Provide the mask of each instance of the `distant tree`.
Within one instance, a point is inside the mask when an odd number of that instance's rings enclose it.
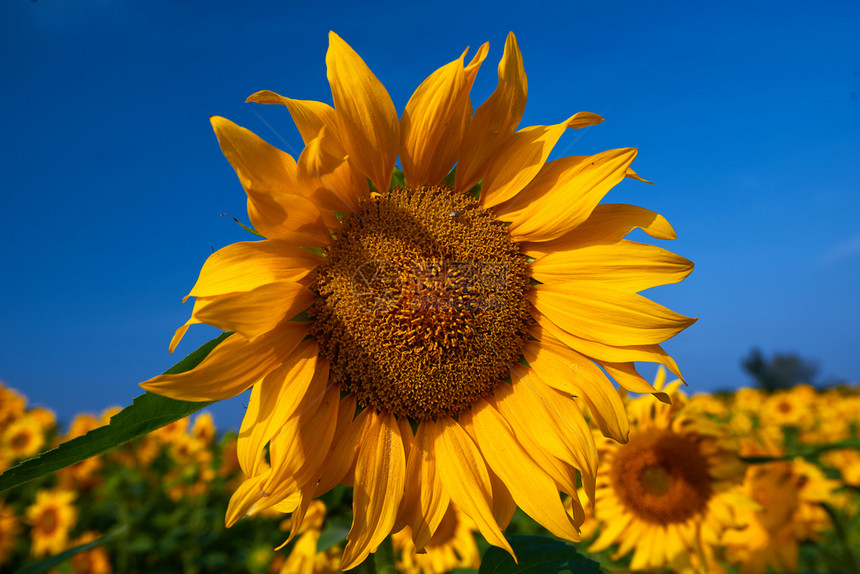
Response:
[[[741,364],[745,371],[753,377],[760,388],[767,391],[789,388],[801,383],[813,384],[819,368],[817,363],[805,359],[796,353],[776,353],[769,359],[765,358],[759,348],[753,348],[748,356],[741,360]]]

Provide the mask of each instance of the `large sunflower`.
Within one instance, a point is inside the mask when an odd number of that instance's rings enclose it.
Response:
[[[677,366],[659,345],[694,322],[637,294],[641,289],[682,280],[693,268],[688,260],[656,247],[623,239],[635,227],[663,240],[675,237],[671,226],[660,215],[636,206],[598,203],[617,182],[636,175],[629,167],[637,152],[630,148],[546,161],[567,128],[583,128],[603,121],[593,113],[578,113],[557,124],[517,129],[526,101],[526,78],[515,36],[508,36],[496,90],[473,114],[469,91],[489,47],[485,43],[465,66],[464,55],[434,72],[415,90],[399,120],[390,96],[362,59],[333,32],[326,59],[334,106],[258,91],[249,101],[287,106],[306,145],[297,160],[224,118],[211,118],[219,143],[247,192],[249,219],[265,240],[232,244],[209,256],[190,295],[196,298],[191,319],[176,332],[171,350],[192,323],[206,323],[233,333],[190,372],[155,377],[141,385],[148,390],[181,400],[223,400],[254,386],[238,441],[238,457],[247,478],[231,499],[226,523],[273,506],[292,513],[297,529],[311,500],[340,483],[354,486],[354,517],[342,563],[346,570],[361,562],[399,523],[410,525],[417,550],[428,544],[451,505],[469,516],[490,543],[511,550],[502,533],[517,505],[557,536],[577,541],[582,508],[566,513],[559,492],[575,494],[578,471],[588,492],[593,495],[597,456],[593,439],[572,395],[582,396],[605,434],[626,441],[627,421],[622,401],[601,367],[623,386],[638,393],[655,390],[635,372],[633,361],[661,362],[677,373]]]

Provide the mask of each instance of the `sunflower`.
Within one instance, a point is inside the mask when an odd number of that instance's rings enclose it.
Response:
[[[70,559],[71,569],[71,574],[110,574],[113,570],[107,549],[103,546],[98,546],[89,550],[81,552],[75,555]],[[77,546],[89,543],[98,539],[103,535],[94,531],[87,531],[72,541],[70,546]]]
[[[65,490],[43,490],[37,491],[35,502],[26,509],[26,516],[31,527],[31,554],[36,557],[59,553],[67,547],[69,533],[77,519],[77,510],[73,504],[76,496],[74,492]]]
[[[654,246],[623,239],[635,227],[664,240],[675,236],[664,217],[636,206],[597,203],[625,177],[640,179],[629,167],[637,152],[628,148],[546,161],[567,128],[583,128],[603,121],[597,114],[580,112],[554,125],[517,128],[524,111],[528,83],[514,34],[508,35],[495,92],[472,113],[469,91],[489,48],[485,43],[467,64],[463,55],[432,73],[414,92],[399,119],[389,94],[360,57],[333,32],[326,59],[334,106],[258,91],[249,101],[287,107],[306,145],[297,160],[223,117],[211,118],[215,134],[247,193],[249,220],[264,240],[231,244],[208,257],[189,296],[196,297],[191,319],[176,331],[171,351],[193,323],[206,323],[233,333],[190,372],[157,376],[141,384],[145,389],[177,399],[203,401],[224,399],[253,388],[239,436],[238,455],[246,480],[230,500],[226,524],[270,507],[293,513],[297,526],[311,501],[340,483],[354,486],[353,521],[343,558],[344,570],[358,565],[401,523],[409,525],[418,551],[429,543],[450,506],[466,514],[490,543],[512,551],[502,533],[517,505],[561,539],[578,540],[582,508],[566,513],[559,493],[575,494],[579,476],[592,494],[597,458],[592,436],[572,396],[582,396],[605,434],[626,441],[627,421],[622,401],[603,369],[629,391],[655,392],[634,368],[634,361],[659,362],[677,372],[676,363],[659,345],[694,322],[638,294],[642,289],[683,280],[692,270],[690,261]]]
[[[6,563],[14,550],[17,537],[20,532],[20,522],[13,507],[6,505],[0,499],[0,566]]]
[[[7,426],[0,435],[0,445],[7,456],[14,460],[32,457],[39,453],[45,445],[45,432],[42,422],[38,417],[31,416],[27,413]]]
[[[726,436],[722,428],[701,415],[683,408],[684,398],[678,391],[679,380],[664,388],[672,399],[671,404],[657,403],[650,397],[637,398],[628,405],[631,426],[629,441],[622,445],[610,440],[599,440],[601,463],[594,506],[595,517],[601,525],[600,535],[588,549],[595,552],[605,550],[615,543],[619,546],[613,556],[615,560],[633,551],[630,569],[635,570],[669,568],[680,572],[707,571],[714,563],[714,551],[725,529],[735,526],[734,508],[756,505],[739,491],[745,468],[738,457],[737,444]],[[662,369],[654,385],[661,390],[665,375]]]
[[[474,536],[475,526],[473,522],[451,505],[430,541],[426,545],[423,553],[418,554],[412,541],[411,527],[407,526],[392,535],[392,541],[395,551],[400,551],[400,558],[397,564],[398,571],[410,574],[442,574],[458,568],[469,568],[476,569],[480,564],[480,554]]]
[[[15,390],[7,387],[0,381],[0,431],[10,422],[18,418],[24,414],[26,406],[26,398]]]
[[[292,529],[299,535],[289,554],[277,570],[284,574],[333,574],[340,571],[340,549],[335,547],[318,552],[318,542],[321,535],[326,515],[326,506],[322,501],[314,500],[310,505],[302,520],[302,524],[297,528],[292,527],[292,519],[286,519],[280,528],[285,529]]]
[[[798,571],[798,548],[801,541],[819,539],[830,526],[830,518],[822,504],[836,502],[834,491],[840,486],[838,481],[828,479],[818,467],[799,458],[791,460],[749,465],[743,484],[745,493],[758,503],[759,507],[739,509],[738,520],[743,529],[726,532],[723,539],[729,561],[740,564],[743,574],[759,574],[770,570],[781,572]],[[762,435],[757,441],[755,437],[746,439],[742,452],[746,455],[782,456],[784,450]]]

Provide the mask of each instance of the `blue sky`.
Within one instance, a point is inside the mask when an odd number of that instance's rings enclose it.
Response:
[[[589,154],[616,147],[639,147],[635,168],[656,186],[627,181],[612,191],[607,201],[639,204],[664,214],[680,236],[666,246],[696,262],[696,271],[683,283],[646,292],[650,297],[700,321],[665,345],[682,367],[693,392],[750,384],[738,362],[755,345],[766,351],[795,351],[820,363],[821,377],[860,380],[860,297],[860,160],[860,4],[851,2],[786,3],[536,2],[335,3],[290,7],[285,2],[85,2],[7,0],[0,5],[0,156],[4,172],[0,203],[0,379],[68,420],[76,413],[127,404],[141,392],[136,384],[162,371],[216,333],[207,327],[195,327],[173,356],[166,352],[173,330],[189,316],[192,303],[180,303],[211,250],[250,237],[221,212],[246,220],[244,193],[211,132],[209,115],[223,115],[297,156],[302,143],[284,108],[243,103],[248,94],[267,88],[297,98],[331,101],[324,64],[328,30],[335,30],[358,52],[387,87],[400,112],[416,86],[432,71],[487,40],[492,46],[471,95],[479,103],[492,91],[507,31],[517,33],[529,80],[529,102],[522,125],[555,123],[578,111],[595,111],[607,119],[602,125],[566,134],[554,155]],[[242,397],[213,407],[218,427],[237,426],[243,414]]]

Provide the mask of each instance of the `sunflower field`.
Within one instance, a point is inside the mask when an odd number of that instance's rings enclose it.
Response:
[[[696,322],[640,293],[685,280],[694,262],[650,242],[677,238],[665,217],[641,206],[602,202],[619,183],[648,184],[631,166],[638,150],[628,147],[549,159],[566,130],[583,130],[604,122],[598,113],[566,111],[555,124],[521,127],[529,87],[517,37],[509,32],[498,65],[498,84],[484,102],[474,107],[469,92],[489,52],[489,42],[440,67],[419,84],[399,115],[391,95],[360,55],[332,30],[324,63],[334,105],[259,90],[246,99],[289,113],[305,145],[296,158],[225,117],[209,116],[216,139],[247,197],[247,239],[211,250],[185,299],[195,298],[189,319],[176,330],[169,347],[172,353],[192,326],[204,323],[223,332],[171,368],[140,383],[145,392],[128,406],[58,424],[48,407],[29,408],[22,393],[0,385],[0,568],[3,572],[140,573],[480,572],[508,573],[860,571],[860,428],[860,396],[855,389],[798,386],[768,393],[747,388],[723,395],[700,395],[661,345]],[[251,390],[240,429],[217,430],[206,406]],[[653,381],[639,374],[641,362],[659,365]]]
[[[677,382],[665,385],[658,379],[654,385],[665,390],[671,405],[652,396],[624,397],[630,420],[630,440],[623,445],[604,437],[592,423],[601,456],[594,506],[580,493],[586,512],[580,544],[563,544],[519,510],[505,530],[524,568],[531,563],[538,571],[625,572],[695,571],[712,572],[857,572],[860,549],[860,449],[860,394],[854,389],[817,390],[805,385],[769,394],[749,387],[726,395],[684,394]],[[351,520],[352,490],[342,485],[312,503],[292,541],[290,516],[273,508],[225,529],[224,516],[231,494],[243,478],[236,454],[236,432],[216,430],[209,413],[179,420],[122,446],[4,492],[0,498],[0,571],[25,573],[196,572],[337,572]],[[517,565],[483,539],[468,516],[449,509],[423,553],[417,553],[407,526],[391,536],[388,549],[397,571],[428,574],[448,572],[517,572]],[[27,406],[26,396],[0,385],[0,469],[105,424],[118,409],[77,416],[66,429],[60,428],[48,408]],[[379,571],[376,554],[358,567],[357,572]]]

